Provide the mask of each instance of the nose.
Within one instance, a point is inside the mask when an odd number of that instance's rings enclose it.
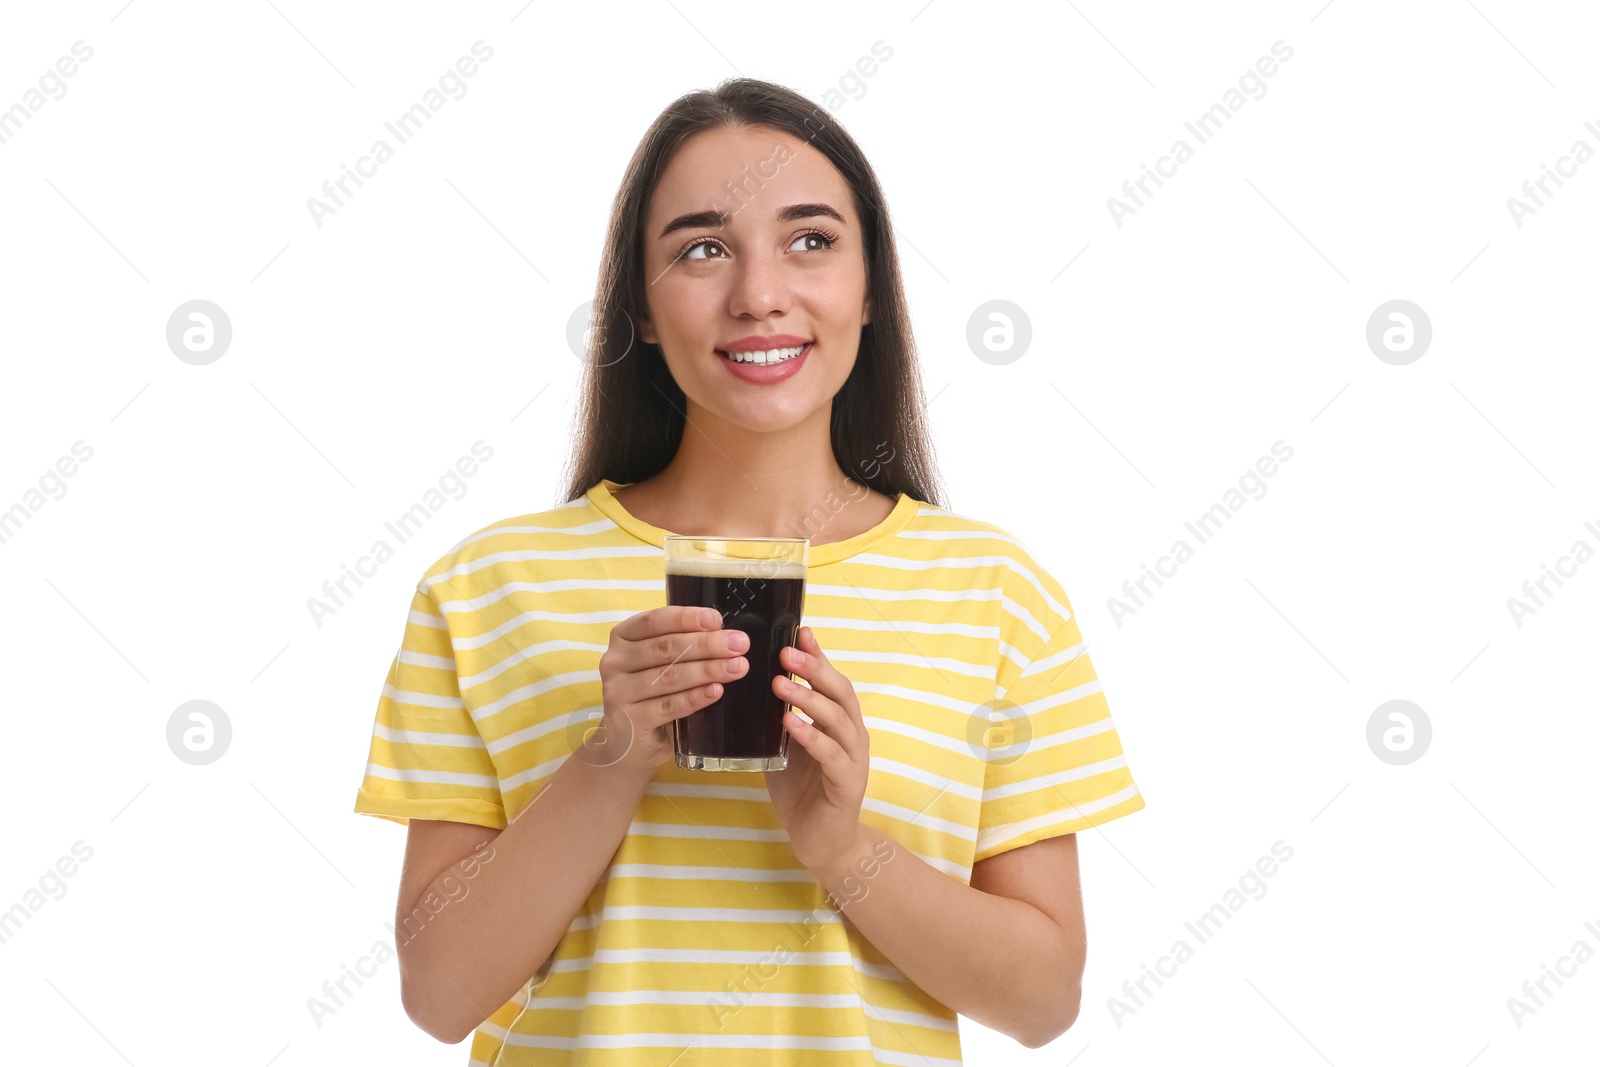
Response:
[[[787,313],[792,303],[787,269],[778,253],[748,254],[734,265],[734,278],[729,297],[729,312],[736,317],[748,316],[759,320],[773,314]]]

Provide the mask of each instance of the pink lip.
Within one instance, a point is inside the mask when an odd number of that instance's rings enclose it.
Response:
[[[779,343],[771,347],[791,347],[795,344],[804,344],[805,348],[799,355],[776,364],[766,365],[737,362],[719,352],[718,359],[736,378],[755,384],[770,384],[782,381],[798,373],[813,347],[813,343],[798,341]]]
[[[764,351],[779,348],[793,347],[809,343],[811,339],[783,334],[755,335],[745,337],[718,348],[718,352],[739,352]]]

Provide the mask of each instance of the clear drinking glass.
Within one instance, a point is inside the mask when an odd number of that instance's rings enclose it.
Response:
[[[672,722],[676,763],[681,768],[714,771],[762,771],[786,769],[788,737],[782,718],[791,705],[773,692],[772,678],[789,674],[778,659],[782,647],[795,645],[803,609],[809,541],[804,538],[722,538],[667,534],[664,540],[667,604],[712,607],[720,613],[724,629],[741,629],[749,638],[746,674],[725,682],[718,700]]]

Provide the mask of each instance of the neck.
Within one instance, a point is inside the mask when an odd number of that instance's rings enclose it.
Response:
[[[820,544],[863,524],[863,504],[888,499],[851,480],[834,459],[830,434],[830,408],[823,408],[799,424],[777,431],[753,431],[724,420],[690,402],[687,411],[688,422],[679,447],[668,466],[642,486],[647,493],[625,495],[647,497],[657,517],[655,524],[681,533],[732,536],[808,537]]]

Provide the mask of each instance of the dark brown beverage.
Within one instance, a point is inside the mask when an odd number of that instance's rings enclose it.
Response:
[[[669,560],[666,581],[668,604],[712,607],[722,616],[722,628],[744,631],[751,645],[744,654],[750,667],[742,677],[723,682],[722,694],[714,702],[673,722],[680,765],[692,769],[774,769],[771,764],[741,765],[741,760],[768,761],[785,754],[783,718],[789,704],[773,692],[772,678],[789,673],[778,658],[782,647],[794,645],[803,611],[805,565],[797,561],[698,559]]]

